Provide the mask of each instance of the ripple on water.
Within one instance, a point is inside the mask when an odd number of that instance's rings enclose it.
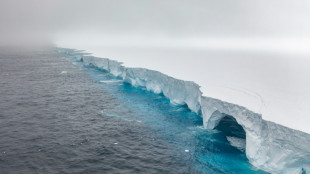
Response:
[[[236,148],[231,146],[221,131],[212,131],[201,128],[202,124],[201,118],[183,106],[174,106],[164,97],[123,83],[102,71],[82,67],[79,63],[54,53],[49,49],[43,49],[32,51],[6,50],[0,50],[0,99],[0,168],[2,173],[121,173],[238,173],[242,172],[251,173],[259,173],[249,165],[244,154]]]

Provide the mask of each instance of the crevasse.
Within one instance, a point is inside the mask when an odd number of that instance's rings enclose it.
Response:
[[[57,52],[65,54],[79,61],[82,61],[85,66],[91,66],[108,72],[117,77],[122,78],[124,82],[136,87],[144,87],[148,90],[158,94],[162,93],[166,97],[174,104],[183,105],[187,105],[190,110],[202,116],[204,127],[208,129],[214,129],[225,116],[228,115],[236,119],[237,123],[242,126],[246,133],[246,155],[250,163],[254,166],[265,171],[272,173],[284,173],[291,174],[310,173],[310,135],[306,133],[291,129],[269,121],[264,120],[261,115],[253,112],[244,107],[212,98],[203,96],[200,90],[200,86],[193,82],[176,79],[157,71],[141,68],[130,68],[122,66],[122,63],[106,58],[101,58],[90,56],[86,53],[73,49],[57,48]]]

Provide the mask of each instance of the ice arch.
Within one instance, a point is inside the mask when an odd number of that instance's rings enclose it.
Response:
[[[201,101],[202,103],[202,114],[205,127],[209,129],[214,129],[224,117],[228,115],[234,118],[238,124],[242,127],[246,134],[246,145],[245,149],[247,157],[250,161],[255,161],[255,159],[259,150],[261,142],[260,136],[261,132],[262,118],[261,116],[255,113],[250,111],[243,107],[211,98],[206,97],[202,97]]]
[[[217,125],[225,114],[233,117],[240,126],[244,129],[246,136],[246,155],[250,163],[256,167],[271,173],[284,173],[291,174],[310,173],[310,134],[305,133],[285,127],[275,123],[263,120],[261,115],[253,112],[244,107],[229,103],[216,99],[202,96],[202,93],[196,83],[188,81],[179,80],[159,72],[141,68],[129,68],[125,67],[119,62],[105,58],[100,58],[89,56],[83,52],[71,49],[63,49],[57,48],[57,52],[65,54],[78,61],[82,61],[85,66],[91,66],[109,72],[115,76],[134,86],[141,86],[155,93],[163,93],[171,102],[176,104],[187,105],[191,111],[201,114],[203,118],[204,127],[212,129]]]
[[[238,122],[232,116],[224,114],[220,114],[222,115],[220,120],[218,122],[214,129],[218,130],[222,132],[226,138],[226,139],[230,144],[230,145],[234,147],[242,152],[245,152],[246,140],[246,134],[242,126],[238,124]],[[216,116],[218,113],[220,112],[216,112]]]
[[[215,129],[219,130],[225,134],[225,136],[230,137],[232,137],[240,139],[246,139],[246,134],[242,126],[238,124],[238,122],[232,116],[228,115],[222,114],[222,117],[216,126]]]
[[[252,165],[260,169],[273,173],[294,173],[299,174],[305,171],[307,174],[310,169],[310,152],[309,148],[310,140],[310,135],[302,132],[290,129],[272,122],[267,121],[262,119],[261,115],[248,110],[244,107],[222,101],[217,99],[206,97],[201,97],[202,114],[205,128],[214,129],[225,115],[229,115],[234,118],[239,125],[243,128],[246,134],[246,143],[245,147],[246,155]]]

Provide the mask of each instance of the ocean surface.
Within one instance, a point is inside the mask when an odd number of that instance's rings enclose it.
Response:
[[[202,117],[192,112],[185,106],[174,106],[164,96],[155,94],[143,88],[135,88],[125,83],[105,72],[92,67],[86,67],[67,56],[55,52],[53,48],[46,47],[34,49],[8,48],[0,48],[0,173],[7,174],[50,174],[83,173],[97,174],[127,174],[131,173],[162,174],[169,173],[173,174],[192,173],[198,174],[243,173],[265,173],[253,167],[247,160],[242,143],[246,137],[244,131],[233,119],[228,116],[219,124],[215,130],[207,130],[202,127]]]

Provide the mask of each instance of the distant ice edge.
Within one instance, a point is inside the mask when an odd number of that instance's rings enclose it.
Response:
[[[181,105],[187,105],[190,110],[202,116],[204,127],[210,129],[215,128],[220,121],[225,115],[229,115],[235,118],[238,123],[242,126],[246,133],[246,155],[250,163],[259,169],[272,173],[303,174],[310,173],[310,134],[288,128],[269,121],[263,120],[261,115],[253,112],[244,107],[229,103],[213,98],[203,96],[200,90],[200,86],[193,82],[175,79],[157,71],[140,68],[129,68],[122,66],[122,63],[106,58],[100,58],[92,56],[79,50],[62,48],[56,48],[57,52],[68,56],[82,62],[86,66],[90,66],[107,71],[117,77],[122,78],[124,82],[129,83],[133,86],[138,87],[144,87],[148,90],[158,94],[161,93],[173,103]]]

